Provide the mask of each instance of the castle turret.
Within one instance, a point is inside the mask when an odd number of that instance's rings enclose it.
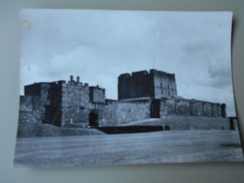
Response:
[[[73,75],[71,75],[70,78],[70,82],[75,81],[73,79]]]
[[[80,81],[80,77],[78,75],[77,77],[77,83],[81,82]]]

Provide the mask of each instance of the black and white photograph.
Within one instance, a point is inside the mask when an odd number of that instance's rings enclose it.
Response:
[[[138,11],[116,10],[67,9],[19,9],[20,42],[20,64],[19,113],[14,162],[15,167],[49,168],[54,167],[131,165],[173,163],[218,162],[232,162],[243,161],[243,155],[235,106],[232,78],[231,52],[232,12],[191,11]]]

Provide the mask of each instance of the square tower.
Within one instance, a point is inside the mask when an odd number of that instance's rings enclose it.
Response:
[[[124,99],[129,99],[147,97],[158,99],[165,97],[166,98],[170,98],[174,96],[177,96],[177,91],[176,86],[175,75],[153,69],[151,69],[149,73],[146,71],[133,72],[131,76],[129,73],[123,74],[121,74],[118,79],[118,98],[119,100]]]

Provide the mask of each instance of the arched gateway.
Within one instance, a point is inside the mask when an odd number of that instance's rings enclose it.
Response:
[[[94,127],[98,127],[98,114],[94,111],[93,111],[89,113],[89,126]]]

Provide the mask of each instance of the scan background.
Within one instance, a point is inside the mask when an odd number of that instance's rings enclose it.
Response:
[[[0,19],[3,30],[1,34],[1,55],[0,80],[2,85],[0,98],[1,104],[1,113],[0,117],[1,125],[0,132],[1,156],[0,170],[1,174],[0,178],[1,182],[60,182],[116,182],[123,182],[127,181],[134,182],[147,182],[151,181],[156,182],[216,182],[241,182],[244,178],[243,169],[244,163],[219,163],[163,165],[132,166],[97,168],[79,168],[35,169],[17,169],[13,168],[13,163],[15,140],[17,125],[18,106],[19,98],[18,94],[19,88],[19,38],[17,17],[18,15],[18,8],[73,8],[118,9],[168,10],[193,11],[233,11],[234,15],[232,63],[233,61],[233,76],[237,109],[243,135],[244,127],[244,99],[243,95],[244,87],[242,80],[243,76],[244,58],[244,53],[242,48],[244,47],[244,19],[243,2],[236,0],[232,1],[224,0],[187,0],[183,2],[179,0],[163,1],[145,1],[133,0],[119,1],[105,0],[101,1],[97,0],[87,1],[74,0],[70,1],[47,0],[43,1],[32,0],[8,1],[1,0],[1,14]]]

